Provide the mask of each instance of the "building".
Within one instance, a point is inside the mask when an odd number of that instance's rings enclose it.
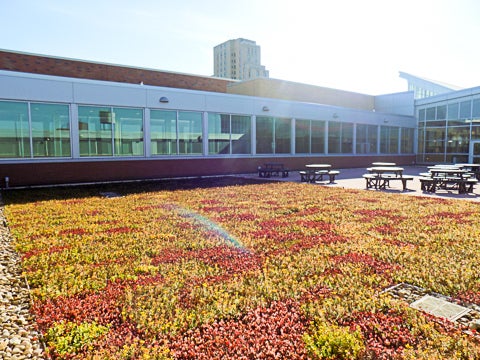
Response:
[[[261,53],[260,46],[256,45],[255,41],[239,38],[240,39],[230,40],[225,42],[214,47],[214,76],[222,78],[225,78],[241,80],[248,80],[263,77],[269,77],[269,73],[261,63]]]
[[[266,162],[281,162],[292,170],[302,169],[309,162],[327,162],[336,167],[368,166],[372,161],[393,161],[403,165],[415,162],[417,121],[414,116],[412,92],[372,96],[287,82],[286,90],[311,95],[290,100],[276,90],[278,80],[270,79],[253,86],[256,96],[234,86],[238,81],[75,60],[0,50],[0,186],[16,186],[134,180],[247,173],[253,172]]]
[[[415,100],[416,116],[418,123],[418,140],[417,163],[480,163],[480,86],[446,93],[421,99]]]
[[[441,94],[447,93],[461,89],[460,87],[435,81],[428,79],[420,77],[415,76],[404,72],[399,72],[400,77],[406,79],[408,83],[408,90],[414,92],[414,99],[420,99]]]

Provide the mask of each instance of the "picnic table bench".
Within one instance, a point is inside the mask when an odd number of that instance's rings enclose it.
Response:
[[[323,176],[329,176],[329,182],[332,183],[335,181],[335,177],[340,173],[338,170],[331,170],[331,164],[308,164],[304,166],[306,166],[306,170],[299,171],[301,183],[302,182],[319,183],[323,181]]]
[[[285,168],[283,163],[266,163],[262,166],[258,166],[258,173],[259,177],[262,177],[269,178],[272,176],[280,176],[284,177],[284,178],[289,176],[289,169]]]
[[[426,192],[435,193],[437,189],[452,190],[458,190],[459,194],[473,193],[473,186],[478,183],[478,181],[475,175],[467,170],[456,167],[436,166],[431,166],[428,173],[422,173],[419,179],[421,186],[421,190]]]
[[[373,188],[377,189],[385,189],[390,186],[390,181],[401,181],[403,191],[407,190],[407,181],[410,181],[414,179],[413,176],[407,176],[403,175],[401,176],[397,176],[390,174],[364,174],[363,176],[366,180],[366,188],[369,189]]]
[[[364,174],[363,177],[366,181],[366,188],[369,189],[373,188],[377,189],[385,189],[390,186],[390,181],[401,181],[403,191],[407,190],[407,182],[413,180],[413,176],[407,176],[403,175],[403,168],[391,166],[381,166],[377,167],[366,168],[369,172],[368,174]]]

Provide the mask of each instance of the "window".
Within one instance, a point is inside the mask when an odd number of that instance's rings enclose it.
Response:
[[[28,103],[12,102],[0,102],[0,158],[31,158],[29,121],[28,112]]]
[[[208,116],[208,142],[209,154],[230,154],[230,115],[226,114],[211,114],[211,112]]]
[[[251,121],[249,116],[234,115],[226,114],[218,114],[210,113],[208,116],[208,134],[209,154],[251,154]]]
[[[68,105],[37,103],[31,103],[31,110],[32,134],[33,157],[71,157],[70,132],[70,126],[69,109]]]
[[[177,154],[177,134],[176,123],[177,115],[176,111],[150,110],[150,119],[151,155],[168,155]]]
[[[144,152],[143,125],[143,109],[123,108],[113,108],[113,118],[116,121],[113,123],[114,129],[114,137],[115,143],[114,154],[120,156],[142,156]]]
[[[448,104],[447,119],[450,120],[454,120],[458,119],[459,113],[458,115],[459,109],[459,104],[457,103],[451,103],[453,104]]]
[[[296,120],[295,125],[295,153],[300,154],[305,153],[303,154],[310,153],[310,123],[312,123],[308,120]]]
[[[443,106],[437,106],[436,115],[437,120],[444,120],[446,119],[446,115],[447,107],[446,105],[441,105]]]
[[[27,102],[0,102],[0,158],[20,158],[43,157],[71,157],[70,125],[69,106],[62,104],[36,103],[31,103],[30,108]]]
[[[231,144],[232,154],[251,154],[251,120],[250,116],[232,115],[231,118]]]
[[[426,109],[426,120],[428,121],[435,120],[436,114],[436,109],[435,107],[431,107]]]
[[[477,120],[479,120],[480,118],[480,99],[475,99],[473,100],[472,111],[472,119]]]
[[[399,152],[398,144],[399,138],[399,128],[397,127],[381,126],[380,133],[380,152],[387,154],[394,154]]]
[[[178,130],[179,150],[179,154],[202,154],[202,113],[198,112],[191,112],[180,111],[178,114]]]
[[[460,103],[460,119],[471,119],[471,102],[469,99],[468,101],[464,101]]]
[[[411,128],[402,128],[401,135],[401,153],[404,154],[409,154],[414,152],[414,138],[415,130]]]
[[[378,127],[375,125],[368,125],[358,124],[356,132],[356,153],[361,154],[377,153],[377,131]]]
[[[290,153],[291,135],[291,120],[287,119],[268,117],[264,117],[258,116],[256,124],[256,131],[257,153],[260,154],[281,154]]]
[[[79,118],[79,132],[80,156],[140,156],[144,154],[143,125],[143,113],[142,109],[79,106],[78,110]]]
[[[312,121],[311,124],[311,153],[317,153],[321,154],[325,153],[325,121]]]
[[[458,126],[456,127],[449,127],[447,135],[447,153],[469,153],[470,126]]]
[[[328,135],[328,153],[353,153],[353,123],[329,122]]]

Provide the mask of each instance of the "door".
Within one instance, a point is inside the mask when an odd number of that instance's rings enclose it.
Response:
[[[469,151],[469,163],[480,163],[480,140],[473,140],[470,142]]]

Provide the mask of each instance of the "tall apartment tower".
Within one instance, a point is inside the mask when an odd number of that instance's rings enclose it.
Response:
[[[263,77],[269,77],[269,73],[261,63],[261,53],[260,46],[256,45],[255,41],[239,38],[240,39],[230,40],[225,42],[214,47],[214,76],[224,78],[243,80],[248,80]]]

